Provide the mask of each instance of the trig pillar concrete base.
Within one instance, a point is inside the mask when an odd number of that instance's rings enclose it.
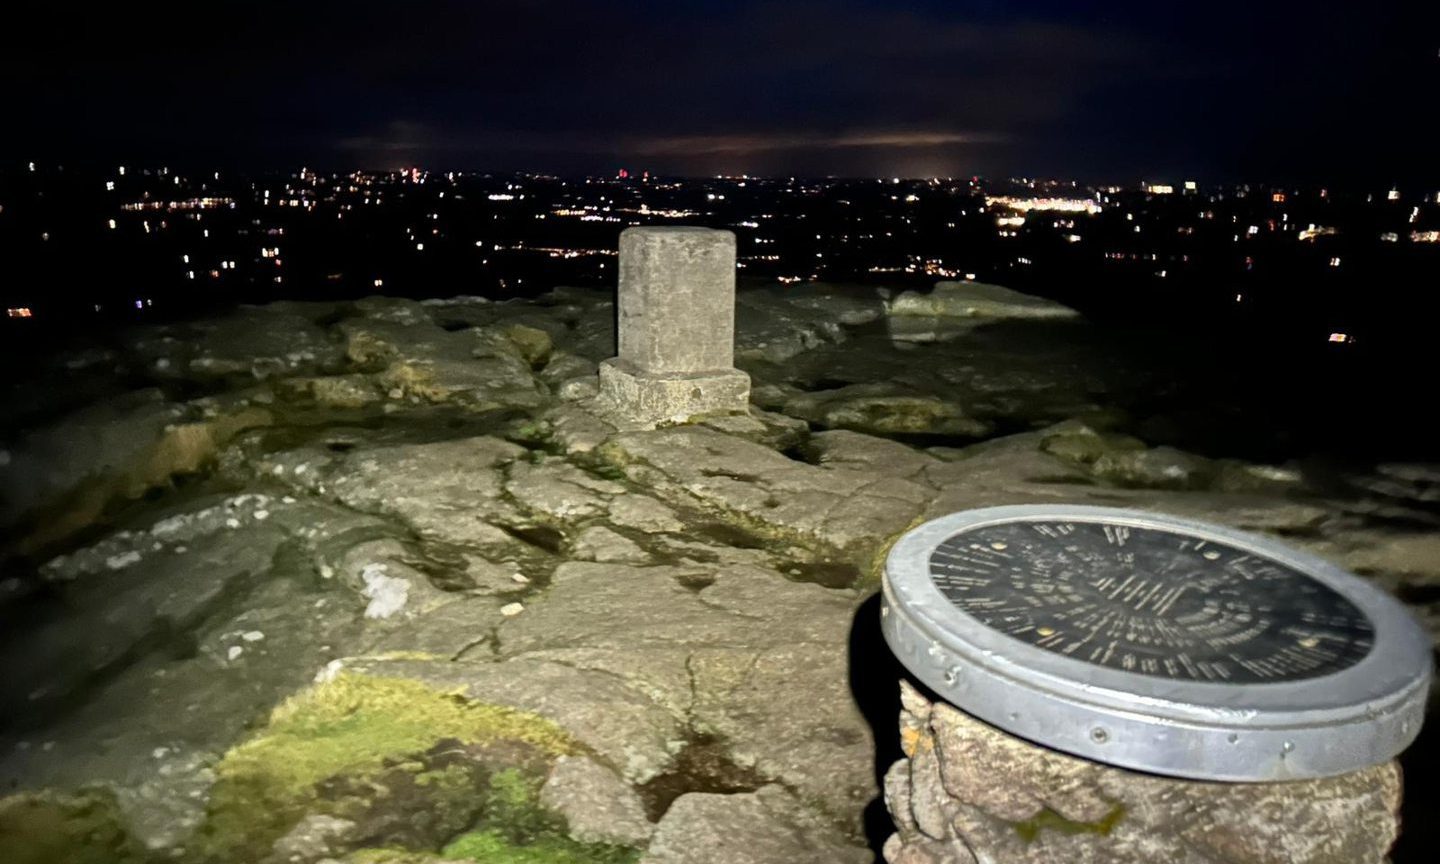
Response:
[[[641,371],[618,357],[601,362],[599,370],[600,400],[604,408],[620,414],[635,425],[648,426],[682,422],[699,415],[748,411],[750,380],[748,375],[734,368],[692,373],[658,373]]]

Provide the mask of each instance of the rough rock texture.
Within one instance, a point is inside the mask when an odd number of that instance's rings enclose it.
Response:
[[[941,281],[928,293],[910,291],[902,292],[887,305],[890,316],[924,316],[974,318],[1011,318],[1062,319],[1079,317],[1076,311],[1060,304],[1000,286],[976,282]]]
[[[803,809],[780,786],[767,786],[753,793],[724,795],[693,793],[679,797],[658,826],[642,864],[761,864],[765,862],[794,862],[798,864],[857,864],[870,860],[869,852],[836,844],[822,825],[805,818]]]
[[[1207,783],[1137,773],[1069,756],[1014,738],[943,703],[931,703],[905,682],[899,730],[906,758],[896,763],[885,776],[885,798],[898,830],[885,844],[884,855],[889,864],[969,864],[986,861],[1130,864],[1179,860],[1194,864],[1375,864],[1383,861],[1399,830],[1400,771],[1393,762],[1334,778],[1284,783],[1254,784]]]
[[[618,849],[564,834],[615,801],[640,799],[657,860],[709,853],[687,837],[713,837],[731,861],[864,860],[861,812],[877,798],[875,700],[894,693],[867,665],[864,609],[888,544],[917,521],[967,507],[1054,501],[1148,508],[1273,534],[1352,568],[1398,596],[1440,633],[1434,466],[1251,464],[1218,443],[1200,454],[1155,431],[1180,426],[1165,371],[1117,351],[1103,333],[1076,319],[887,315],[883,288],[817,285],[743,289],[737,298],[736,362],[756,382],[749,411],[651,431],[624,430],[595,412],[597,365],[615,352],[613,291],[562,289],[535,300],[394,300],[258,306],[219,319],[118,332],[106,343],[37,360],[35,374],[0,383],[9,425],[0,435],[0,790],[0,823],[44,826],[43,835],[0,830],[0,860],[130,861],[149,848],[161,861],[250,835],[256,845],[205,862],[230,864],[314,853],[359,863],[553,859],[610,864],[644,852],[639,820]],[[600,794],[572,798],[544,788],[558,757],[582,757]],[[887,707],[879,745],[892,741]]]
[[[618,358],[602,362],[599,368],[599,393],[597,407],[619,425],[652,428],[663,423],[680,423],[702,415],[745,412],[749,403],[750,378],[743,372],[733,369],[693,373],[648,373]]]
[[[634,791],[613,771],[589,758],[581,757],[561,757],[554,766],[540,793],[540,803],[566,819],[568,836],[582,842],[640,846],[647,842],[655,827],[647,820],[643,804]]]
[[[678,504],[695,503],[721,511],[783,538],[850,552],[901,532],[914,518],[934,490],[905,479],[847,466],[819,467],[792,460],[768,447],[694,426],[617,435],[604,444],[602,455],[634,481],[651,487],[661,497]]]

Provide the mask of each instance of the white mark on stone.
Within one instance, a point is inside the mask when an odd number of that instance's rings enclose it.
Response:
[[[111,556],[106,559],[106,566],[112,570],[119,570],[132,565],[140,561],[142,556],[138,550],[131,550],[126,552]]]
[[[263,640],[266,635],[262,632],[257,630],[253,630],[244,633],[241,635],[241,639],[247,642],[257,642]]]
[[[408,599],[409,584],[407,580],[386,575],[386,565],[375,563],[365,565],[360,574],[364,585],[362,592],[370,601],[364,613],[366,618],[389,618],[404,607]]]
[[[335,659],[326,664],[316,675],[314,679],[316,683],[326,683],[334,680],[344,668],[344,661],[341,659]]]
[[[524,605],[518,602],[514,602],[504,606],[499,610],[503,617],[512,617],[524,612]]]
[[[240,646],[231,646],[227,652],[227,658],[229,661],[233,661],[240,657],[243,653],[243,648]]]

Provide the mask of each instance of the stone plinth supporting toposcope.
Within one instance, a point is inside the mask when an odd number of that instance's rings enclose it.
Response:
[[[893,765],[885,778],[885,799],[897,829],[883,847],[887,864],[972,864],[989,861],[1011,864],[1187,862],[1191,864],[1380,864],[1397,835],[1401,772],[1393,761],[1332,777],[1276,783],[1223,783],[1172,778],[1127,770],[1064,754],[1016,738],[940,701],[932,703],[907,683],[902,683],[901,741],[906,757]]]
[[[695,227],[636,227],[625,230],[620,237],[618,301],[618,356],[600,364],[601,399],[621,417],[636,424],[652,426],[668,422],[683,422],[696,415],[747,411],[749,401],[750,377],[733,367],[736,241],[732,232]]]

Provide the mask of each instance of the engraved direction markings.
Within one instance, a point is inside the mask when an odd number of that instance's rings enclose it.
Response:
[[[1356,664],[1371,650],[1375,631],[1364,614],[1342,595],[1302,572],[1269,558],[1228,545],[1166,530],[1094,522],[1053,520],[998,523],[963,531],[946,539],[931,553],[930,574],[938,589],[960,610],[987,627],[1052,652],[1104,667],[1164,678],[1239,684],[1290,681],[1328,675]]]

